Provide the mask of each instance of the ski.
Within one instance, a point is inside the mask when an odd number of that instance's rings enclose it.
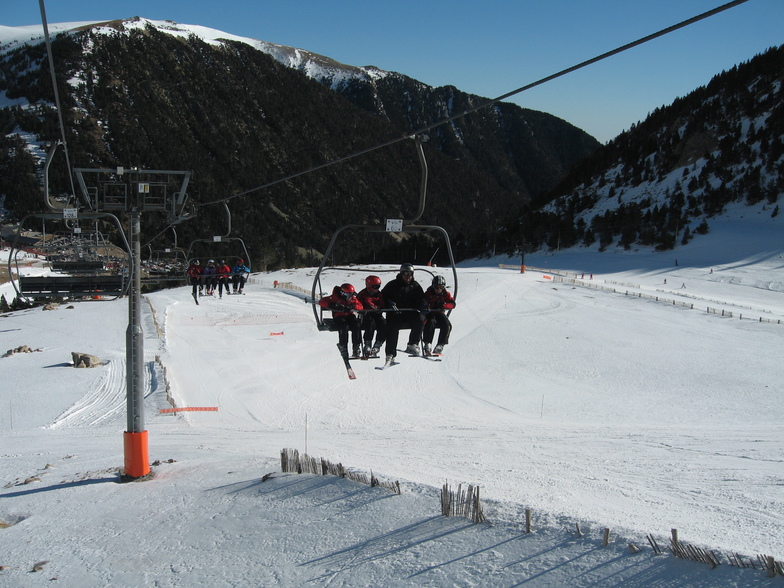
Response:
[[[193,297],[195,301],[196,305],[199,305],[198,296],[195,294],[193,294]]]
[[[440,362],[441,360],[440,358],[431,354],[432,355],[416,355],[410,354],[409,357],[416,358],[421,358],[429,361],[436,362]]]
[[[339,352],[344,362],[348,378],[351,380],[356,380],[356,375],[350,363],[350,359],[347,350],[341,349],[341,347],[338,343]]]

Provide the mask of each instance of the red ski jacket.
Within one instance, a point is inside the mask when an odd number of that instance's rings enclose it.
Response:
[[[365,310],[374,310],[386,308],[386,304],[379,290],[372,291],[366,288],[359,292],[357,297]]]
[[[362,310],[363,308],[362,304],[356,296],[349,299],[344,298],[340,293],[334,293],[329,296],[324,297],[318,301],[318,305],[333,312],[333,317],[342,316],[350,315],[353,310]]]
[[[216,267],[216,273],[218,278],[222,278],[227,277],[231,274],[231,268],[227,265],[223,264],[225,265],[220,265]]]
[[[450,292],[445,288],[438,292],[437,292],[432,285],[425,291],[425,297],[428,303],[428,306],[431,311],[438,311],[455,309],[456,303]]]

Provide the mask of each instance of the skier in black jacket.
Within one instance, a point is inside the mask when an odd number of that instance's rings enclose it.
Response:
[[[392,310],[387,311],[387,334],[385,350],[387,363],[392,362],[396,356],[399,333],[400,328],[411,328],[406,352],[415,355],[420,355],[419,347],[426,315],[427,305],[423,289],[414,279],[414,266],[407,263],[402,265],[395,279],[387,283],[382,290],[383,298]]]

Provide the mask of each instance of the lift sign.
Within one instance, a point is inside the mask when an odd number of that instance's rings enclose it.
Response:
[[[386,232],[401,232],[403,228],[403,219],[386,219]]]

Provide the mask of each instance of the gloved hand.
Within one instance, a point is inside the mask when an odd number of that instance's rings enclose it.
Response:
[[[400,314],[401,311],[398,308],[396,304],[397,303],[392,302],[391,305],[391,307],[396,314]]]

